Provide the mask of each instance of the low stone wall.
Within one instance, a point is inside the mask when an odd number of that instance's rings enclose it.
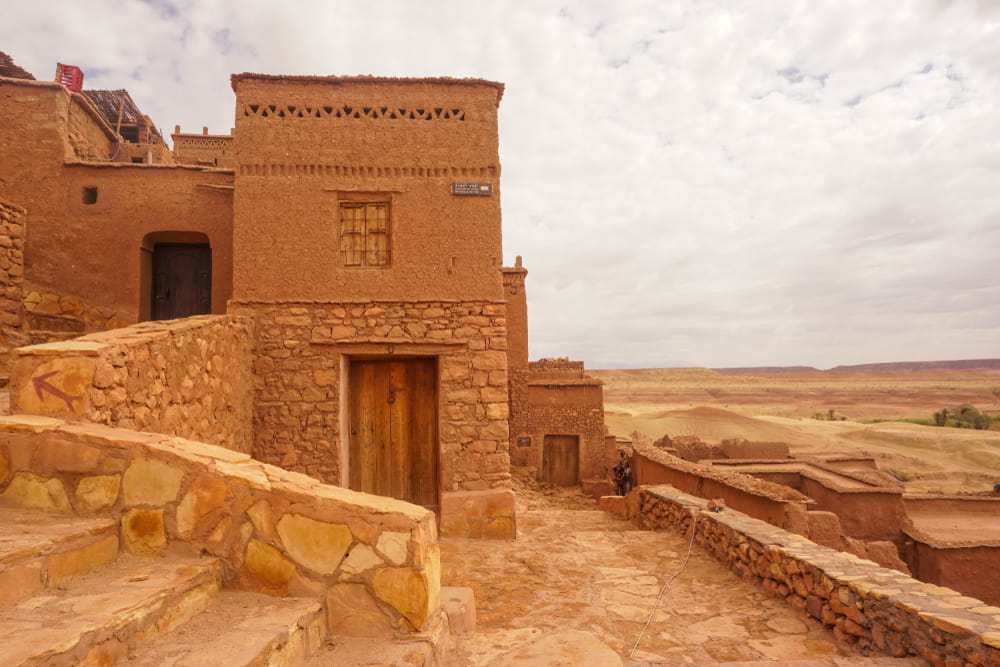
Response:
[[[247,316],[200,316],[164,322],[148,322],[65,341],[17,348],[11,376],[11,412],[75,419],[208,442],[243,452],[251,451],[253,440],[253,381],[252,377],[253,321]]]
[[[837,638],[865,653],[898,656],[918,656],[935,665],[1000,665],[1000,609],[948,589],[919,581],[894,570],[885,569],[872,562],[817,545],[804,538],[728,508],[716,513],[706,510],[707,502],[666,486],[637,488],[629,498],[637,522],[648,528],[675,528],[686,534],[694,527],[693,540],[740,576],[785,599],[792,606],[816,618],[832,629]]]
[[[137,555],[156,556],[167,552],[193,556],[210,554],[223,560],[227,585],[283,596],[314,597],[323,602],[332,634],[388,637],[418,630],[432,630],[440,620],[440,558],[434,513],[408,503],[325,485],[312,478],[255,461],[247,455],[219,447],[177,438],[88,424],[68,424],[53,418],[20,415],[0,418],[0,502],[56,512],[115,517],[120,523],[120,550]],[[40,572],[7,573],[6,582],[15,576],[38,579]]]
[[[669,484],[684,492],[708,499],[723,499],[728,506],[774,525],[806,536],[809,531],[807,508],[808,498],[794,490],[780,485],[756,479],[746,474],[718,471],[685,461],[652,446],[636,442],[632,465],[635,485]]]

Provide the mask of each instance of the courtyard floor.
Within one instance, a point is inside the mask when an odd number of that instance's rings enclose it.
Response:
[[[859,659],[820,624],[740,579],[695,546],[683,571],[667,586],[658,605],[659,589],[678,569],[688,551],[688,540],[673,532],[647,532],[596,509],[594,501],[572,490],[539,488],[527,481],[518,484],[518,539],[511,542],[442,538],[442,586],[470,586],[476,594],[477,632],[456,636],[447,665],[691,664],[769,661],[807,661],[811,664],[855,664]],[[632,649],[654,606],[655,612],[634,653]]]

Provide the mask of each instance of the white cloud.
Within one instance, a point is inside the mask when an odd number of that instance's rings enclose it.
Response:
[[[533,357],[569,354],[595,365],[830,365],[880,360],[1000,357],[995,256],[1000,244],[1000,134],[994,116],[1000,105],[1000,6],[992,2],[792,0],[758,3],[717,0],[552,3],[377,0],[365,3],[306,1],[286,3],[177,0],[76,2],[68,1],[12,5],[0,27],[0,47],[40,78],[50,78],[57,60],[85,67],[88,87],[125,87],[162,128],[224,132],[233,124],[232,72],[480,76],[508,84],[501,110],[502,196],[506,261],[522,253],[527,267]]]

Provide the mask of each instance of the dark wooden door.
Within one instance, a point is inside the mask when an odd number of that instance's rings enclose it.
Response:
[[[579,437],[567,435],[545,435],[543,443],[543,461],[542,480],[554,484],[562,486],[571,486],[579,483]]]
[[[352,489],[400,499],[434,509],[438,509],[438,492],[437,373],[435,359],[394,359],[390,360],[351,360],[349,376],[350,433],[349,438],[349,484]]]
[[[153,292],[151,317],[155,320],[172,319],[211,312],[211,250],[208,244],[157,244],[153,251]]]

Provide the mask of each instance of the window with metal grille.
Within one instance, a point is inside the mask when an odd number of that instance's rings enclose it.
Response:
[[[388,266],[391,260],[390,245],[390,219],[388,203],[342,202],[340,206],[340,234],[342,265],[347,266]]]

